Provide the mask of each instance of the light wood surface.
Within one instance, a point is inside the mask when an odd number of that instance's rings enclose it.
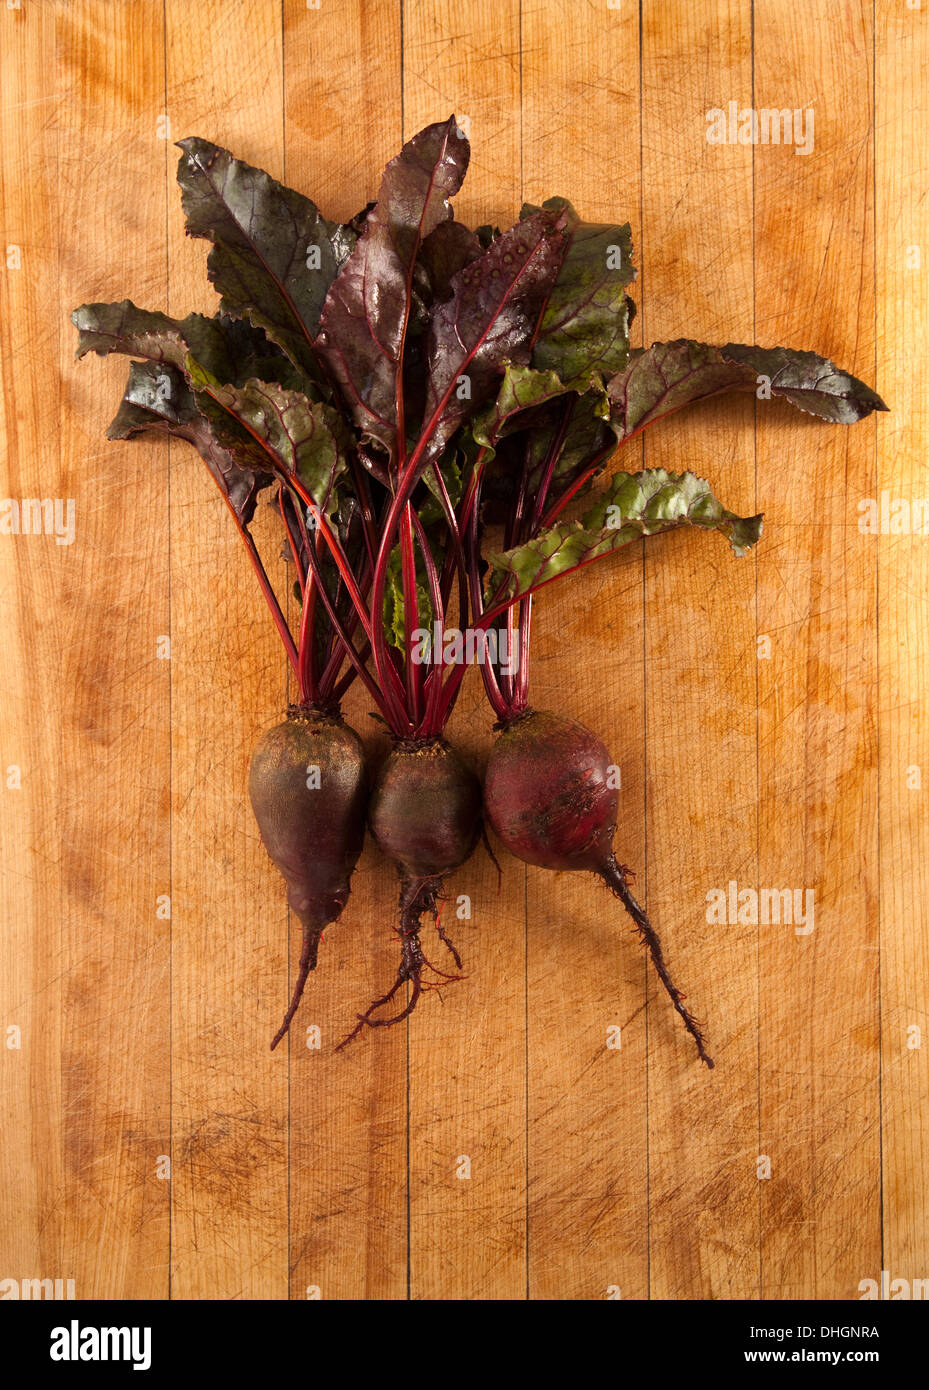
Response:
[[[753,0],[319,0],[23,0],[0,8],[0,494],[75,499],[74,544],[43,535],[0,535],[3,672],[0,726],[0,1280],[72,1278],[77,1299],[857,1299],[864,1279],[929,1279],[929,947],[925,906],[929,857],[929,535],[861,532],[861,499],[927,498],[929,13],[902,0]],[[593,881],[475,857],[450,882],[449,927],[465,957],[467,981],[428,995],[409,1023],[332,1053],[349,1019],[393,976],[395,875],[367,846],[343,920],[329,931],[288,1049],[269,1052],[299,952],[280,883],[261,846],[244,793],[250,747],[288,702],[286,662],[224,509],[193,452],[173,443],[104,440],[126,373],[121,359],[74,362],[69,310],[84,300],[125,298],[176,314],[213,308],[204,243],[184,238],[172,140],[199,133],[306,192],[332,217],[348,217],[375,194],[382,166],[417,129],[454,111],[468,122],[474,152],[459,215],[508,226],[522,203],[564,193],[587,219],[631,221],[637,260],[635,343],[683,335],[815,349],[877,386],[892,412],[843,430],[749,398],[718,400],[662,423],[630,447],[622,467],[690,467],[713,481],[729,507],[767,515],[756,555],[736,561],[718,537],[675,534],[626,551],[539,596],[534,617],[532,703],[580,718],[603,737],[622,773],[618,854],[632,868],[689,1003],[706,1024],[717,1070],[700,1067],[612,897]],[[706,111],[728,106],[815,109],[814,149],[706,142]],[[814,891],[815,927],[707,922],[707,892],[743,887]],[[492,719],[473,673],[449,731],[478,766],[490,747]],[[384,746],[363,693],[351,692],[345,714],[375,751]]]

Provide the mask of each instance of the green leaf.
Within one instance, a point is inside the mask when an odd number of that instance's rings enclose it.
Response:
[[[526,495],[529,511],[547,472],[550,449],[557,449],[546,494],[550,497],[560,494],[596,459],[604,463],[617,442],[610,420],[610,407],[601,378],[594,372],[588,381],[563,382],[556,373],[508,364],[496,400],[474,420],[469,431],[478,445],[484,447],[488,484],[496,493],[515,497],[528,452]],[[516,448],[508,452],[507,459],[491,462],[501,441],[516,436]]]
[[[493,402],[477,415],[471,426],[471,433],[479,445],[492,450],[500,440],[518,429],[531,427],[534,418],[526,413],[578,388],[576,383],[566,383],[552,370],[543,371],[530,367],[507,362],[497,395]]]
[[[712,493],[708,483],[691,473],[673,474],[660,468],[631,474],[617,473],[597,502],[580,521],[560,522],[536,535],[533,539],[508,551],[489,555],[490,572],[486,584],[488,600],[505,584],[502,599],[513,602],[554,579],[606,555],[639,538],[686,526],[723,532],[737,555],[743,555],[761,535],[762,516],[743,518],[724,509]]]
[[[182,152],[177,172],[188,234],[214,242],[208,261],[208,276],[222,297],[221,309],[234,317],[246,317],[265,331],[309,377],[319,376],[313,345],[322,308],[332,281],[354,248],[358,229],[352,224],[341,226],[325,219],[312,201],[209,141],[193,137],[178,142]]]
[[[387,577],[384,595],[383,616],[385,635],[389,644],[401,651],[405,651],[405,610],[403,590],[401,547],[397,546],[391,551],[387,565]],[[416,553],[417,571],[417,598],[418,626],[430,629],[434,619],[430,594],[425,581],[425,572],[418,549]]]
[[[417,508],[421,521],[428,526],[438,523],[444,524],[445,512],[442,505],[440,491],[436,476],[436,469],[440,472],[452,507],[456,507],[462,496],[462,473],[460,461],[460,451],[457,446],[448,449],[442,459],[435,465],[426,470],[423,480],[431,496],[426,498],[421,507]]]
[[[218,407],[240,428],[272,454],[283,471],[298,474],[321,511],[331,518],[337,505],[340,486],[348,473],[347,454],[349,443],[340,414],[326,403],[310,401],[304,394],[253,379],[240,387],[219,382],[190,356],[187,361],[187,371],[194,388],[198,408],[208,413]]]
[[[611,374],[625,367],[629,354],[629,326],[634,308],[624,289],[635,278],[630,225],[583,223],[568,199],[556,197],[544,201],[543,208],[567,217],[567,235],[561,267],[550,292],[533,347],[532,365],[538,369],[555,371],[564,381],[588,376],[594,372]],[[520,217],[525,218],[539,210],[525,204]]]
[[[885,411],[888,407],[871,388],[816,354],[783,348],[770,349],[729,343],[721,348],[682,338],[633,353],[627,367],[607,382],[614,425],[623,440],[668,414],[696,401],[733,389],[755,390],[759,398],[783,397],[802,410],[832,423],[853,424],[876,410]]]
[[[555,444],[561,432],[563,407],[571,410],[567,425],[563,433],[546,495],[549,502],[558,497],[572,485],[580,474],[591,469],[591,475],[580,494],[590,486],[617,446],[617,439],[609,418],[608,403],[601,387],[577,396],[560,408],[557,403],[549,407],[532,432],[527,497],[534,498],[542,483],[549,449]]]

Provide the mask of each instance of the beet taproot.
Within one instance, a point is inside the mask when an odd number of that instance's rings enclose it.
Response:
[[[292,706],[287,719],[264,733],[253,751],[249,774],[249,794],[263,843],[287,885],[289,906],[302,924],[303,942],[296,985],[282,1024],[271,1044],[272,1051],[285,1035],[296,1012],[309,972],[316,967],[319,941],[324,928],[339,918],[349,897],[351,876],[363,846],[368,789],[368,778],[363,748],[357,734],[334,713]]]
[[[439,922],[438,899],[445,877],[469,858],[481,833],[481,784],[446,740],[432,739],[419,742],[397,742],[381,767],[372,790],[368,818],[371,833],[380,850],[396,864],[401,883],[399,902],[401,959],[393,986],[364,1012],[338,1048],[344,1047],[366,1027],[390,1026],[409,1016],[424,990],[423,970],[428,967],[444,982],[459,978],[437,969],[424,955],[419,937],[423,914],[431,914],[440,938],[460,970],[461,958]],[[408,981],[412,989],[403,1010],[386,1018],[373,1017]]]
[[[588,871],[598,875],[619,899],[633,920],[666,991],[708,1068],[713,1066],[701,1029],[683,1003],[683,997],[670,977],[658,935],[629,888],[630,869],[619,863],[613,849],[619,798],[611,773],[616,767],[602,741],[582,724],[548,712],[527,710],[502,729],[491,751],[484,782],[484,809],[487,820],[510,852],[527,863],[555,870]]]

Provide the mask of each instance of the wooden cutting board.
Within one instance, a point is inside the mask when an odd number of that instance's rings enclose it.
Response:
[[[33,1278],[72,1279],[75,1298],[656,1299],[859,1298],[864,1279],[929,1277],[929,949],[927,945],[929,537],[888,523],[884,535],[863,531],[861,502],[926,496],[928,13],[906,1],[778,0],[406,0],[23,0],[0,8],[0,329],[4,496],[74,500],[74,537],[0,534],[3,628],[0,979],[0,1297]],[[892,412],[844,430],[747,397],[714,401],[654,428],[620,466],[690,468],[709,477],[733,509],[767,516],[756,555],[736,561],[720,537],[675,534],[629,550],[540,596],[534,626],[533,703],[584,719],[612,748],[623,781],[618,853],[635,871],[673,967],[711,1038],[717,1070],[700,1067],[615,902],[593,882],[476,856],[452,881],[447,908],[469,978],[427,998],[409,1023],[332,1054],[352,1015],[393,978],[394,873],[367,848],[343,920],[329,932],[288,1052],[269,1053],[299,946],[244,797],[249,749],[287,703],[286,663],[224,510],[191,450],[161,442],[106,442],[126,363],[74,359],[68,311],[82,301],[124,298],[177,314],[214,308],[202,243],[184,239],[172,140],[199,133],[310,194],[332,218],[355,213],[406,136],[454,110],[469,128],[474,152],[458,215],[508,226],[523,201],[567,194],[587,220],[630,219],[638,261],[636,342],[682,336],[812,348],[877,386]],[[813,110],[813,146],[708,142],[708,110]],[[451,733],[479,764],[489,747],[491,718],[471,673]],[[803,921],[753,923],[750,892],[790,889]],[[383,744],[356,693],[345,712],[375,749]]]

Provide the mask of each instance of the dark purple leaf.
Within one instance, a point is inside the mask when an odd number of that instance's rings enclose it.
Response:
[[[273,481],[263,451],[247,433],[235,430],[227,421],[218,431],[199,410],[182,373],[170,363],[131,362],[127,387],[118,412],[107,432],[109,439],[128,439],[142,432],[155,431],[183,439],[194,445],[214,479],[242,522],[247,525],[253,516],[258,493]]]
[[[347,472],[347,452],[350,443],[338,412],[327,404],[308,400],[302,393],[284,389],[274,383],[250,381],[241,387],[219,383],[189,357],[186,370],[194,388],[197,407],[211,418],[214,410],[223,411],[236,430],[246,433],[266,454],[266,466],[279,466],[282,472],[297,473],[322,512],[333,515]]]
[[[161,313],[139,309],[129,299],[121,302],[82,305],[72,313],[71,320],[79,332],[76,355],[79,359],[92,351],[101,356],[116,352],[157,362],[170,363],[183,370],[189,353],[217,379],[241,384],[252,377],[277,382],[294,390],[304,383],[304,378],[280,349],[267,339],[263,331],[249,323],[221,315],[211,318],[196,313],[178,321]]]
[[[421,292],[424,303],[430,308],[449,299],[453,291],[452,282],[456,274],[483,254],[483,249],[476,235],[462,223],[450,220],[439,223],[423,241],[416,268],[421,275]]]
[[[438,457],[457,427],[486,402],[498,385],[506,362],[528,366],[531,338],[546,295],[561,260],[564,236],[564,215],[545,210],[514,226],[453,278],[453,297],[438,307],[433,316],[429,336],[429,374],[423,430],[417,448],[420,466]]]
[[[467,168],[469,147],[452,117],[418,133],[384,171],[377,203],[349,260],[331,286],[322,314],[317,347],[342,391],[356,424],[366,437],[379,441],[393,463],[404,453],[406,428],[402,386],[404,351],[413,305],[414,268],[423,242],[436,227],[451,217],[449,198],[459,190]]]
[[[188,353],[193,352],[216,375],[225,379],[235,374],[227,339],[220,320],[193,313],[183,320],[175,320],[160,312],[140,309],[129,299],[116,303],[97,303],[82,305],[71,313],[71,321],[79,333],[76,355],[78,359],[92,351],[102,356],[115,352],[159,362],[169,362],[182,369]]]
[[[888,410],[881,398],[861,381],[835,367],[833,363],[813,353],[781,348],[771,349],[735,344],[716,347],[681,338],[633,353],[627,367],[608,381],[608,392],[613,408],[613,422],[621,439],[627,438],[660,418],[691,403],[733,389],[754,390],[759,398],[783,397],[802,410],[834,423],[853,424],[875,411]]]
[[[247,317],[267,333],[312,380],[319,374],[312,345],[329,285],[354,248],[358,230],[351,224],[340,226],[326,220],[312,201],[208,141],[193,137],[178,142],[182,152],[177,174],[189,235],[214,242],[208,261],[209,277],[222,297],[220,309],[234,317]]]

